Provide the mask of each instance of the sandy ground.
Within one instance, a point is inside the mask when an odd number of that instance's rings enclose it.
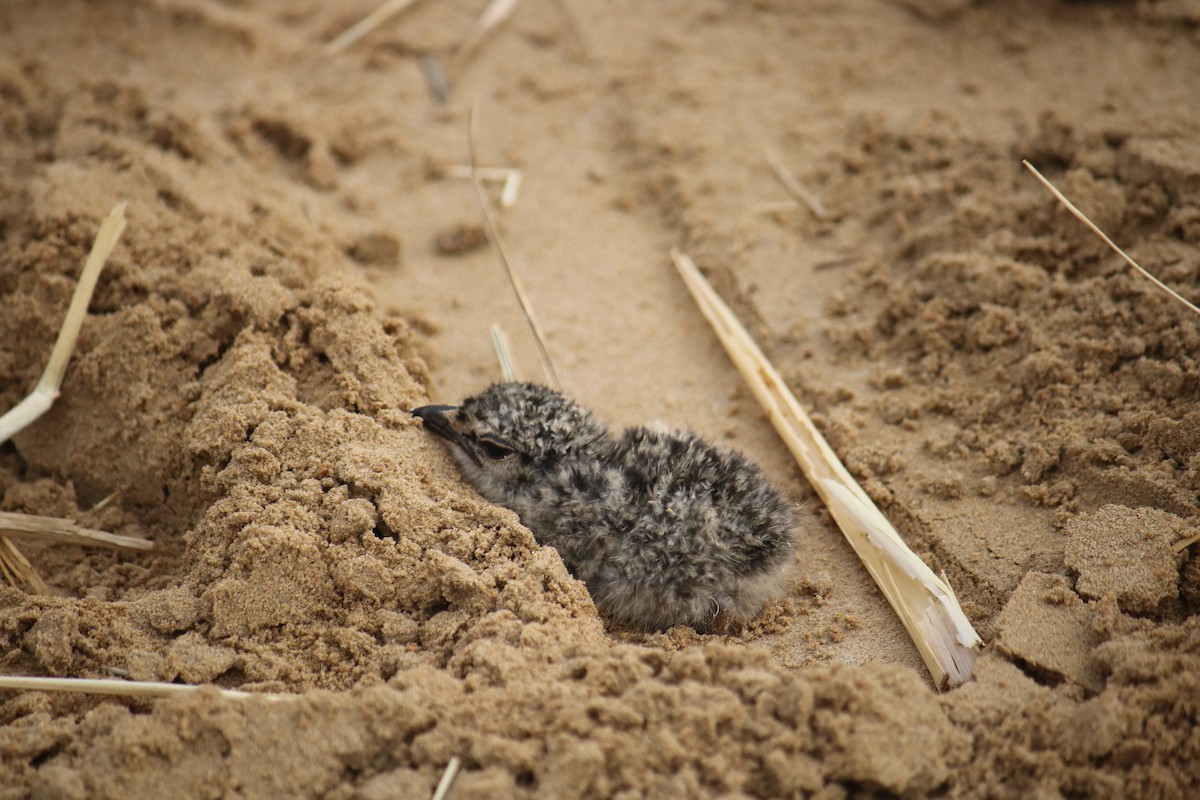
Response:
[[[37,381],[99,219],[124,198],[131,223],[101,280],[59,401],[47,416],[0,449],[0,510],[71,516],[88,526],[154,539],[163,552],[147,556],[21,543],[54,595],[0,588],[0,671],[8,674],[149,679],[294,694],[286,701],[224,699],[213,691],[162,701],[0,692],[0,797],[428,797],[452,756],[464,763],[453,797],[1189,797],[1200,786],[1200,560],[1173,545],[1195,534],[1200,505],[1200,320],[1123,266],[1022,171],[1020,158],[1033,159],[1132,254],[1193,301],[1200,268],[1200,7],[1190,0],[1092,3],[923,0],[741,3],[532,0],[457,73],[448,103],[432,98],[419,58],[446,58],[485,5],[477,0],[423,3],[333,58],[321,46],[378,3],[145,0],[123,4],[6,2],[0,22],[0,409],[14,405]],[[805,511],[790,591],[736,638],[607,629],[580,583],[507,512],[481,501],[407,410],[426,401],[452,402],[498,378],[488,328],[503,324],[525,377],[538,376],[534,350],[493,253],[469,246],[479,220],[469,185],[446,170],[466,160],[467,113],[478,102],[480,162],[523,171],[519,202],[493,212],[571,394],[617,426],[656,420],[696,430],[751,455]],[[851,468],[917,551],[950,580],[987,645],[972,684],[940,696],[901,627],[743,389],[668,263],[671,246],[686,248],[745,320]],[[830,209],[823,219],[791,201],[766,164],[769,146]]]

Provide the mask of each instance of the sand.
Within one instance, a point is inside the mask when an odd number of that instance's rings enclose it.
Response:
[[[423,3],[333,58],[321,47],[377,3],[139,1],[118,4],[7,2],[0,16],[0,409],[15,405],[37,382],[99,219],[127,199],[129,226],[102,276],[57,404],[0,451],[0,510],[69,516],[87,526],[154,540],[160,552],[143,555],[20,542],[53,595],[0,588],[0,673],[160,680],[293,695],[284,701],[226,699],[213,690],[163,701],[0,691],[0,797],[427,797],[454,756],[463,764],[452,797],[1188,797],[1200,790],[1200,560],[1176,543],[1195,535],[1200,507],[1200,319],[1131,273],[1018,166],[1029,157],[1150,270],[1194,301],[1200,268],[1199,9],[1191,2],[1090,3],[851,0],[837,3],[531,0],[460,69],[446,105],[432,98],[419,56],[446,58],[484,3]],[[482,246],[471,188],[446,170],[464,162],[471,102],[478,102],[480,162],[523,171],[518,203],[494,214],[571,394],[617,426],[662,420],[745,451],[803,508],[796,572],[786,594],[739,636],[702,636],[682,628],[648,636],[605,626],[584,589],[511,513],[479,499],[408,410],[421,402],[452,402],[498,378],[488,327],[503,324],[524,377],[538,377],[536,354],[493,252]],[[948,578],[987,644],[971,684],[939,696],[910,641],[743,388],[668,263],[670,246],[686,248],[747,323],[846,462],[917,552]],[[792,200],[766,163],[768,146],[830,210],[823,219]]]

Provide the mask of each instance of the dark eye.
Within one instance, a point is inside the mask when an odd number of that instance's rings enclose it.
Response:
[[[479,439],[479,444],[485,455],[489,458],[495,460],[499,460],[508,456],[513,452],[513,448],[509,444],[498,439],[489,437],[484,439]]]

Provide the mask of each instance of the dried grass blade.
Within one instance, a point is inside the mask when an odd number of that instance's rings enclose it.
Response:
[[[559,388],[560,382],[548,350],[540,327],[533,313],[531,305],[522,285],[513,269],[495,229],[486,206],[478,177],[476,165],[475,139],[476,109],[472,106],[469,123],[468,140],[469,163],[472,177],[471,181],[487,235],[500,260],[526,320],[534,338],[541,365],[548,385],[552,388]]]
[[[0,690],[63,692],[139,697],[163,697],[190,694],[212,687],[223,697],[240,700],[257,698],[273,701],[293,699],[302,695],[243,692],[245,691],[220,689],[215,687],[156,682],[91,679],[10,676],[0,676]]]
[[[500,197],[500,206],[506,210],[512,208],[517,202],[523,181],[522,171],[514,168],[494,167],[478,167],[476,171],[479,181],[497,181],[502,182]],[[470,165],[452,165],[444,168],[444,173],[448,178],[472,178]]]
[[[675,265],[702,311],[769,418],[837,522],[841,530],[907,628],[939,689],[945,690],[962,684],[970,678],[981,642],[948,584],[911,552],[896,531],[846,469],[775,370],[734,315],[687,256],[676,250],[671,253]]]
[[[35,594],[50,594],[49,588],[33,566],[24,555],[7,536],[0,535],[0,561],[5,564],[5,577],[11,585],[16,586],[20,583],[26,583]]]
[[[1200,533],[1197,533],[1184,538],[1174,543],[1172,547],[1176,553],[1180,553],[1192,545],[1200,541]]]
[[[456,48],[450,63],[450,71],[456,75],[488,36],[513,15],[522,0],[492,0],[481,15],[474,23],[464,38]]]
[[[432,797],[432,800],[446,800],[451,790],[461,768],[461,759],[455,755],[449,761]]]
[[[69,519],[5,512],[0,512],[0,531],[10,534],[23,535],[56,543],[96,546],[118,549],[129,549],[146,551],[155,549],[154,543],[147,540],[81,527]]]
[[[807,189],[784,163],[775,151],[769,147],[764,147],[764,156],[768,164],[772,169],[781,183],[797,202],[806,205],[815,216],[821,219],[827,219],[830,213],[817,196]]]
[[[1093,222],[1027,160],[1023,160],[1022,164],[1054,195],[1065,208],[1084,224],[1111,249],[1132,267],[1157,286],[1196,313],[1200,315],[1200,309],[1164,283],[1134,260],[1121,248],[1117,245]]]
[[[39,418],[51,407],[58,395],[68,362],[101,271],[126,224],[124,213],[126,203],[118,204],[101,224],[78,281],[47,365],[33,392],[0,418],[0,443],[4,442]],[[5,578],[14,586],[18,584],[17,578],[29,585],[38,594],[48,594],[48,588],[31,564],[8,537],[0,536],[0,562],[4,567]]]
[[[48,363],[34,391],[16,406],[0,417],[0,444],[33,422],[48,410],[58,396],[63,377],[85,315],[101,271],[126,224],[124,213],[126,203],[119,203],[102,223],[84,266]]]
[[[510,169],[508,174],[503,183],[500,198],[500,206],[505,209],[510,209],[516,204],[522,183],[522,173],[518,170],[514,169]]]
[[[504,381],[508,383],[513,383],[517,380],[510,353],[507,337],[499,324],[493,324],[491,328],[492,340]]]
[[[415,4],[419,0],[387,0],[361,20],[353,25],[327,44],[325,48],[325,55],[335,55],[350,46],[394,16],[399,14]]]
[[[0,542],[0,575],[4,580],[8,584],[15,587],[20,583],[19,577],[11,568],[5,555],[6,548],[3,547],[3,542],[8,540],[4,540]]]

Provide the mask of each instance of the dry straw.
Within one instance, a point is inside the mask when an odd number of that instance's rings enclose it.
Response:
[[[486,39],[506,21],[510,18],[520,4],[521,0],[492,0],[472,26],[455,50],[450,62],[450,71],[452,75],[457,75]]]
[[[256,698],[272,701],[295,699],[301,695],[262,693],[256,693],[174,683],[94,679],[11,676],[0,676],[0,690],[61,692],[95,694],[130,697],[150,697],[157,698],[191,694],[209,688],[226,698],[240,700]]]
[[[1111,249],[1136,270],[1164,291],[1196,313],[1200,315],[1200,309],[1168,286],[1134,260],[1121,248],[1117,245],[1089,218],[1080,210],[1027,160],[1023,160],[1022,164],[1056,197],[1065,208],[1084,224]]]
[[[780,182],[797,203],[803,204],[809,208],[813,215],[820,219],[825,219],[829,217],[829,212],[819,198],[804,186],[773,149],[769,147],[764,147],[764,157]]]
[[[68,544],[148,551],[154,550],[154,544],[147,540],[81,527],[69,519],[5,512],[0,512],[0,530],[9,535],[23,536],[59,544]]]
[[[443,173],[448,177],[501,183],[500,206],[504,209],[511,209],[517,201],[523,181],[523,176],[520,170],[514,168],[477,166],[473,171],[471,165],[451,165],[444,168]]]
[[[451,790],[461,768],[461,759],[457,756],[453,756],[449,761],[432,797],[432,800],[446,800],[449,796]]]
[[[50,409],[60,393],[60,387],[100,273],[126,224],[124,213],[126,203],[119,203],[102,223],[86,261],[46,368],[33,392],[0,418],[0,444],[34,422]],[[31,564],[7,536],[0,535],[0,575],[13,586],[25,584],[38,594],[48,593],[48,588]],[[12,530],[25,530],[18,527]]]
[[[547,347],[540,327],[533,312],[531,304],[505,252],[486,206],[479,181],[475,148],[475,129],[477,117],[476,108],[472,106],[469,119],[468,140],[469,165],[472,177],[471,181],[487,235],[505,271],[534,339],[547,384],[556,390],[560,385],[560,381]]]
[[[1173,548],[1175,552],[1179,553],[1191,546],[1193,544],[1200,542],[1200,532],[1192,535],[1188,536],[1173,544]]]
[[[391,18],[403,12],[416,4],[417,0],[387,0],[364,18],[346,30],[326,45],[325,50],[326,55],[335,55],[359,40]]]
[[[48,363],[34,391],[17,405],[0,418],[0,443],[4,442],[33,422],[48,410],[59,395],[59,390],[89,303],[101,271],[126,224],[124,215],[125,203],[120,203],[103,222],[87,259]]]
[[[510,349],[507,337],[502,328],[499,324],[494,323],[491,327],[491,333],[493,344],[504,381],[508,383],[513,383],[517,381],[516,374],[510,354]]]
[[[964,614],[951,587],[914,554],[838,458],[773,367],[726,304],[719,297],[688,256],[676,250],[671,252],[675,266],[739,371],[848,540],[904,624],[922,656],[938,688],[944,690],[960,685],[970,678],[982,642]]]
[[[49,594],[49,589],[32,565],[24,555],[8,537],[0,535],[0,574],[6,582],[15,587],[25,585],[38,594]]]
[[[1023,164],[1056,198],[1065,208],[1084,224],[1111,249],[1137,271],[1156,285],[1195,313],[1200,314],[1200,308],[1180,295],[1139,264],[1114,242],[1085,214],[1077,207],[1027,160],[1022,160]],[[1174,552],[1180,552],[1200,540],[1200,532],[1182,539],[1173,545]]]

